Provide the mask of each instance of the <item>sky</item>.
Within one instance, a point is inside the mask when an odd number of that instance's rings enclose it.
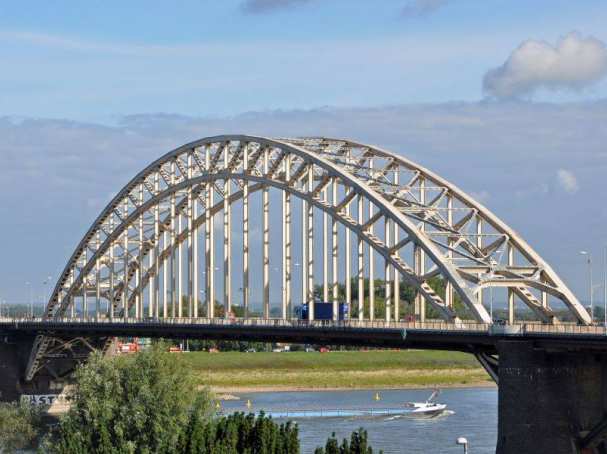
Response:
[[[45,276],[57,277],[79,240],[107,201],[144,166],[168,150],[197,138],[224,133],[283,136],[300,135],[328,135],[377,144],[400,153],[439,173],[476,197],[519,232],[551,264],[582,300],[588,299],[587,269],[579,250],[591,251],[596,282],[602,280],[602,256],[607,239],[607,190],[604,183],[607,172],[607,2],[600,0],[560,1],[484,0],[286,0],[178,1],[33,2],[0,2],[0,217],[0,246],[5,259],[0,264],[0,299],[21,303],[45,291]],[[596,299],[602,301],[602,289],[597,289]]]

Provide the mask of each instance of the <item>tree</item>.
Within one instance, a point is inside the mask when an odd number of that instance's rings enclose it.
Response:
[[[315,450],[315,454],[340,454],[340,450],[337,439],[334,431],[327,441],[324,449],[319,447]],[[347,440],[344,439],[344,443],[347,443]]]
[[[298,428],[295,424],[288,422],[279,425],[262,413],[257,417],[253,414],[235,413],[228,416],[206,420],[192,418],[187,432],[187,440],[183,447],[183,453],[213,454],[299,454]]]
[[[400,302],[398,318],[401,319],[408,315],[413,315],[414,311],[413,303],[418,293],[415,287],[401,281],[399,288],[399,292]],[[374,279],[374,293],[375,297],[374,310],[374,318],[383,318],[385,315],[385,281],[381,279]],[[463,319],[473,319],[472,314],[456,291],[453,294],[453,307],[456,314]],[[358,318],[358,277],[352,277],[350,283],[353,303],[351,309],[350,318]],[[446,280],[440,276],[432,276],[427,282],[439,296],[444,299],[446,290]],[[370,280],[364,277],[363,284],[363,310],[366,317],[368,316],[370,309],[368,294],[369,296]],[[426,313],[427,319],[438,319],[442,318],[441,314],[432,306],[428,303]],[[323,285],[317,284],[314,288],[314,296],[322,300],[323,296]],[[338,284],[338,297],[340,301],[345,300],[345,294],[346,286],[342,284]]]
[[[453,296],[453,309],[458,316],[463,319],[474,319],[469,309],[463,302],[458,294],[454,291]],[[429,279],[428,283],[439,296],[444,300],[446,291],[446,281],[442,277],[434,276]],[[441,318],[441,316],[437,310],[430,305],[428,305],[426,314],[427,318]]]
[[[333,432],[326,443],[324,448],[320,447],[316,448],[313,454],[373,454],[373,449],[368,444],[368,438],[367,431],[361,428],[351,434],[350,441],[346,438],[343,439],[342,444],[338,446],[338,442]]]
[[[399,310],[399,319],[413,312],[412,303],[417,293],[415,288],[401,281],[399,288],[400,303]],[[375,296],[374,313],[374,318],[383,318],[385,315],[385,281],[380,279],[374,279],[374,292]],[[358,317],[358,277],[352,277],[350,281],[351,294],[353,302],[350,312],[350,318],[354,319]],[[369,298],[370,280],[364,277],[363,284],[363,309],[365,316],[368,316],[370,309]],[[322,301],[323,298],[323,285],[317,284],[314,288],[314,296]],[[343,302],[345,299],[346,286],[343,284],[338,284],[338,299]]]
[[[166,454],[299,454],[298,426],[290,422],[279,424],[262,413],[258,415],[239,413],[221,417],[213,413],[209,394],[196,390],[196,383],[180,355],[167,354],[163,345],[159,344],[148,351],[135,355],[109,358],[97,353],[92,355],[88,363],[79,367],[75,374],[75,387],[70,397],[72,406],[43,444],[45,451],[52,454],[94,453],[145,454],[159,453]],[[337,441],[326,442],[330,453],[357,454],[372,454],[371,448],[367,447],[367,435],[362,429],[352,435],[350,442],[345,439],[340,451],[335,451]],[[28,429],[22,424],[16,424],[17,418],[3,418],[0,412],[0,428],[6,433],[12,431],[13,438],[2,446],[9,451],[22,447],[15,443],[17,434],[21,440]],[[28,406],[23,411],[30,411]],[[13,421],[9,426],[6,421]]]
[[[148,351],[131,356],[108,358],[94,353],[88,363],[78,368],[75,375],[75,388],[71,396],[72,406],[54,431],[47,437],[44,448],[50,453],[64,454],[71,453],[132,453],[249,454],[299,454],[298,427],[290,422],[279,425],[262,413],[257,417],[240,413],[219,417],[212,412],[209,393],[197,391],[195,381],[181,357],[166,353],[163,345],[159,344]]]
[[[206,393],[200,394],[190,371],[181,359],[162,352],[162,346],[156,346],[150,351],[127,357],[106,358],[94,353],[87,364],[78,368],[75,375],[76,386],[71,396],[72,406],[46,444],[50,453],[94,452],[101,453],[161,452],[165,453],[180,452],[187,437],[186,431],[194,418],[203,419],[209,416],[210,400]]]
[[[7,453],[12,453],[18,450],[31,449],[36,446],[42,426],[41,412],[38,408],[27,403],[13,403],[0,403],[0,452]]]

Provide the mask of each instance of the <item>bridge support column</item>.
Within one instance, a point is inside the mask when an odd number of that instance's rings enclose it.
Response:
[[[607,355],[587,350],[561,351],[539,349],[531,341],[505,340],[498,343],[499,359],[499,411],[497,454],[546,453],[556,454],[565,453],[606,453],[607,444],[604,440],[607,435]]]
[[[0,402],[8,402],[18,400],[22,394],[56,394],[61,391],[57,387],[57,383],[53,381],[46,371],[42,371],[36,376],[32,382],[24,382],[23,378],[28,356],[33,344],[34,337],[20,337],[12,338],[8,336],[0,336]]]
[[[364,243],[361,235],[357,235],[358,259],[358,269],[357,273],[358,279],[358,319],[362,321],[364,318],[364,302],[365,298],[364,289]],[[357,201],[358,207],[358,221],[361,226],[364,222],[364,215],[363,211],[364,205],[364,200],[362,195],[358,195]],[[348,249],[346,249],[347,254],[349,254]]]
[[[19,358],[18,348],[16,348],[12,343],[0,342],[0,401],[12,401],[17,400],[20,394],[19,383],[23,365]]]
[[[375,316],[375,260],[374,251],[373,247],[369,243],[368,250],[369,258],[368,256],[369,266],[368,270],[369,276],[369,320],[374,320]],[[368,218],[372,219],[374,215],[373,203],[370,200],[368,203]],[[373,224],[371,224],[368,229],[368,233],[372,235],[374,232]],[[370,162],[369,166],[372,170],[372,162]]]

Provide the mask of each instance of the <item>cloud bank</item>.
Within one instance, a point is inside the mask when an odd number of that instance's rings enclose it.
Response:
[[[401,12],[402,16],[407,17],[416,17],[425,16],[435,12],[443,7],[448,4],[450,0],[410,0],[403,8]]]
[[[559,183],[565,192],[572,194],[576,193],[579,189],[577,179],[574,174],[570,171],[565,169],[559,169],[557,172],[557,176]]]
[[[485,94],[499,98],[506,98],[517,97],[531,94],[541,88],[553,90],[578,90],[588,87],[607,75],[607,48],[603,42],[593,37],[585,38],[573,31],[559,40],[555,46],[543,41],[527,40],[514,50],[504,64],[487,72],[484,77],[483,88]]]
[[[57,275],[83,234],[105,205],[142,168],[171,149],[198,138],[221,134],[242,133],[277,137],[309,135],[347,137],[393,150],[435,171],[478,198],[520,233],[566,278],[569,274],[577,280],[577,263],[569,264],[578,249],[604,244],[604,226],[607,222],[607,208],[596,202],[607,199],[607,189],[603,177],[607,172],[607,101],[561,104],[509,102],[448,103],[356,109],[330,108],[307,110],[252,112],[231,117],[200,118],[166,114],[127,116],[113,126],[59,120],[0,117],[0,163],[0,204],[3,214],[0,247],[9,260],[0,263],[0,289],[8,300],[26,299],[23,282],[36,282],[37,276]],[[568,195],[564,206],[563,193]]]
[[[241,6],[243,11],[247,13],[254,14],[269,13],[278,10],[294,7],[308,3],[313,0],[245,0]]]

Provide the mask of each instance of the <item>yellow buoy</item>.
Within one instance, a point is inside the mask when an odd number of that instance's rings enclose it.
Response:
[[[382,399],[381,398],[378,392],[377,391],[374,397],[374,400],[378,401]]]
[[[252,404],[249,398],[246,403],[247,408],[250,409],[252,406]]]
[[[215,405],[215,408],[218,410],[222,409],[221,408],[221,406],[219,402],[217,401]]]

